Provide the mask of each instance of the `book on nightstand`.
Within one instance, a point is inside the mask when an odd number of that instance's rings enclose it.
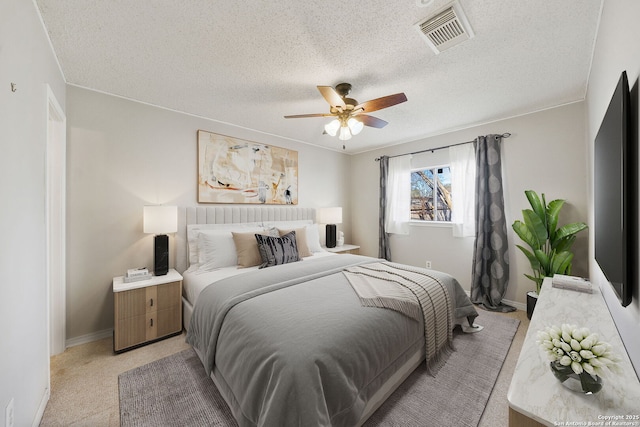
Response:
[[[123,279],[124,283],[129,283],[149,279],[153,277],[150,273],[146,267],[142,268],[128,269]]]
[[[592,285],[588,279],[574,276],[555,274],[552,279],[552,286],[556,288],[566,289],[586,293],[592,293]]]

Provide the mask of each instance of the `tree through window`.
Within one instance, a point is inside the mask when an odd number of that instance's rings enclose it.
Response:
[[[450,222],[452,209],[451,186],[451,173],[450,166],[445,166],[414,170],[411,173],[411,220],[416,221],[445,222]]]

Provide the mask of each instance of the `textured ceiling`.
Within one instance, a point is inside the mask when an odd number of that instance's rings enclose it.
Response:
[[[317,90],[316,85],[334,86],[344,80],[354,85],[350,96],[361,102],[399,92],[405,92],[409,101],[371,114],[390,123],[383,129],[366,128],[346,143],[346,153],[357,153],[584,99],[602,0],[459,0],[475,33],[475,37],[436,56],[413,26],[451,1],[435,0],[428,7],[419,7],[416,0],[321,1],[313,2],[290,0],[271,1],[155,0],[36,0],[66,79],[68,83],[220,121],[293,140],[342,151],[342,142],[322,133],[326,118],[284,119],[284,115],[328,112],[328,105]]]

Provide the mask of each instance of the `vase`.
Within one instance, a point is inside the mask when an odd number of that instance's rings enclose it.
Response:
[[[535,307],[538,297],[538,293],[534,291],[531,291],[527,293],[527,316],[529,320],[531,320]]]
[[[586,394],[594,394],[599,392],[602,388],[603,384],[602,380],[599,376],[590,374],[586,372],[577,375],[570,366],[564,366],[559,363],[559,361],[552,361],[550,365],[551,370],[556,378],[560,381],[563,386],[575,392]]]

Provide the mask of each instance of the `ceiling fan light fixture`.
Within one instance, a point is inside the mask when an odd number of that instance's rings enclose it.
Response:
[[[360,133],[362,130],[364,126],[364,124],[358,120],[353,117],[349,119],[347,123],[350,131],[352,135],[356,135]]]
[[[327,133],[328,134],[335,137],[340,127],[340,121],[336,119],[335,119],[325,125],[324,128]]]
[[[343,141],[351,139],[352,135],[351,131],[350,130],[347,126],[341,126],[340,129],[339,139]]]
[[[382,128],[389,123],[368,114],[407,101],[405,93],[398,93],[381,97],[360,103],[354,99],[347,97],[351,89],[351,83],[340,83],[334,88],[327,86],[317,86],[318,90],[330,106],[329,113],[321,113],[290,115],[283,116],[287,118],[331,117],[335,118],[324,125],[324,133],[333,136],[338,136],[340,140],[345,141],[360,133],[365,126],[376,128]]]

